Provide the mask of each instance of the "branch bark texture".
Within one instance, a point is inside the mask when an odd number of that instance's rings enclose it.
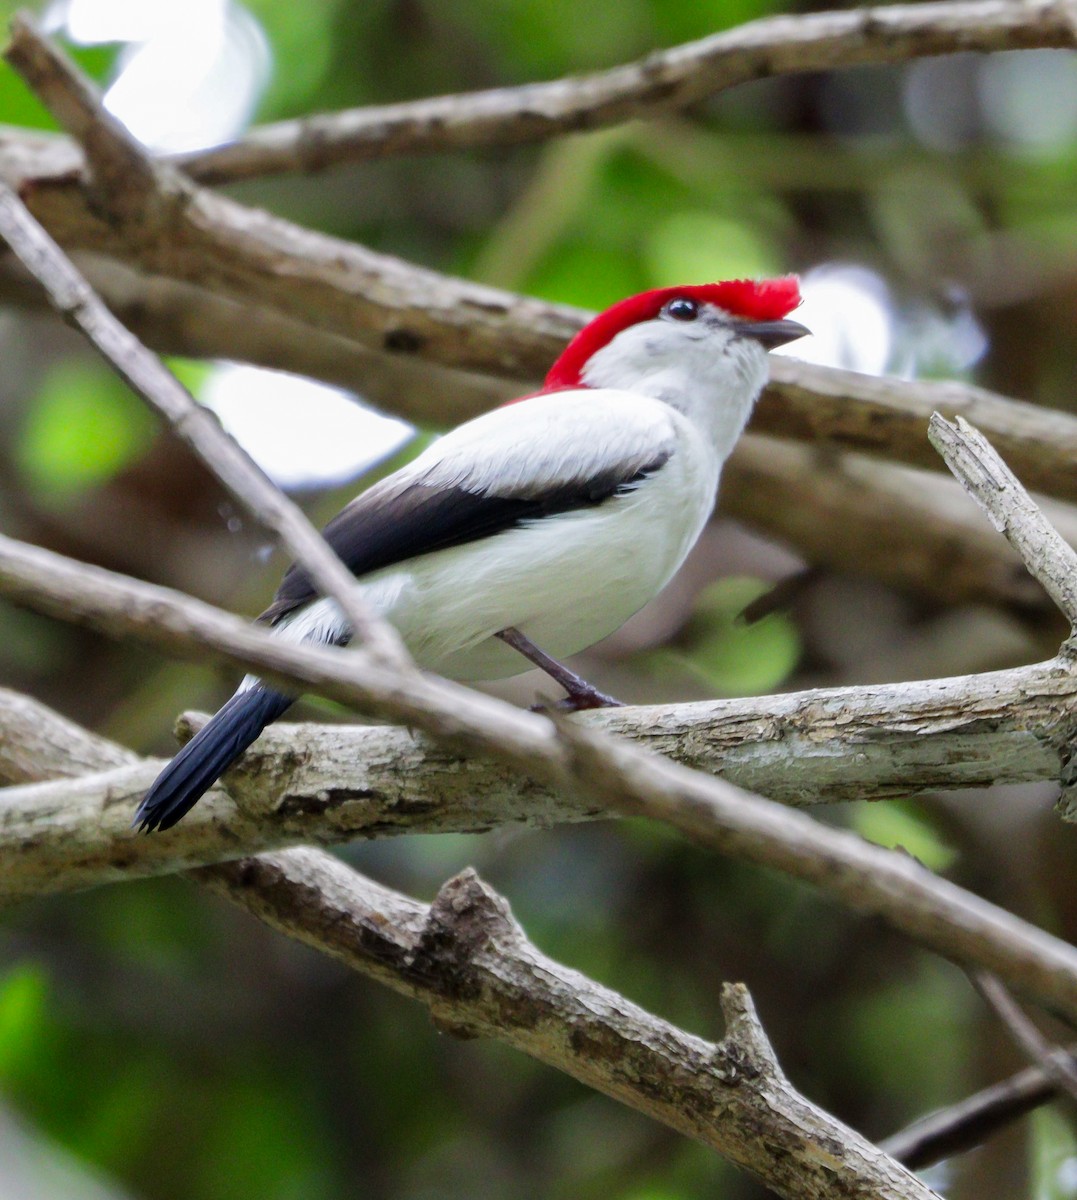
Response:
[[[358,109],[260,127],[239,142],[174,157],[173,162],[201,184],[220,184],[270,174],[315,172],[337,164],[397,155],[450,151],[483,146],[520,144],[654,116],[684,108],[745,82],[792,73],[896,62],[936,55],[1032,48],[1072,48],[1077,42],[1072,7],[1057,0],[1019,3],[1014,0],[960,0],[956,2],[877,6],[852,10],[769,17],[653,54],[610,70],[533,84]],[[77,159],[70,144],[53,148],[66,157],[57,170],[70,170]]]
[[[420,679],[406,687],[370,668],[357,680],[348,666],[358,656],[284,645],[267,634],[197,602],[178,603],[163,589],[123,582],[103,570],[74,569],[58,557],[36,549],[29,552],[8,541],[7,567],[0,556],[0,579],[15,580],[17,594],[40,605],[46,578],[54,588],[44,607],[70,618],[73,607],[93,624],[161,639],[173,646],[214,646],[254,669],[286,670],[346,702],[365,704],[469,748],[511,763],[530,779],[598,800],[616,811],[661,819],[717,851],[777,869],[818,886],[859,912],[876,915],[952,959],[984,966],[1014,986],[1077,1018],[1077,950],[935,876],[904,855],[869,845],[854,835],[828,829],[800,814],[572,723],[554,724],[446,683]],[[193,604],[198,632],[191,636],[188,607]],[[177,830],[161,836],[161,841],[184,836]],[[131,868],[129,853],[121,865]]]
[[[206,868],[192,876],[277,928],[428,1007],[439,1028],[461,1037],[492,1036],[705,1144],[757,1175],[780,1196],[803,1200],[836,1195],[893,1200],[926,1200],[935,1194],[886,1155],[799,1095],[784,1078],[743,985],[726,986],[720,999],[727,1032],[717,1045],[687,1034],[582,975],[542,955],[526,938],[503,901],[470,871],[448,882],[430,907],[375,883],[320,851],[303,848]],[[74,770],[90,761],[104,766],[131,754],[32,703],[21,715],[38,722],[44,754],[16,769],[38,776]]]
[[[469,870],[449,881],[429,908],[369,881],[320,852],[298,850],[206,869],[199,878],[277,928],[426,1005],[439,1027],[462,1036],[493,1036],[704,1143],[758,1177],[782,1197],[930,1198],[936,1194],[893,1160],[797,1094],[782,1075],[743,986],[726,984],[721,999],[727,1036],[716,1045],[685,1034],[583,976],[547,958],[529,943],[505,903]]]

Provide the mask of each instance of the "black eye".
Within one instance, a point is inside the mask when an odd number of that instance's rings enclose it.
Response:
[[[665,311],[672,318],[679,321],[693,321],[699,316],[699,307],[695,300],[685,297],[679,297],[668,302]]]

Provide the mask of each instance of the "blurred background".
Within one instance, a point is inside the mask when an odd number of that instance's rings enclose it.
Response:
[[[788,348],[795,356],[875,374],[965,379],[1037,404],[1073,410],[1077,243],[1077,56],[1063,52],[1013,52],[783,78],[738,88],[682,115],[528,147],[389,160],[231,188],[237,199],[441,271],[592,309],[649,286],[797,270],[814,338]],[[418,1008],[276,934],[178,878],[25,903],[0,924],[0,1196],[186,1200],[435,1200],[442,1197],[754,1200],[764,1191],[705,1150],[497,1044],[441,1036]],[[959,970],[786,879],[702,853],[656,827],[627,823],[466,837],[414,837],[342,848],[344,858],[382,881],[428,899],[447,876],[471,863],[504,894],[539,947],[695,1033],[719,1038],[721,981],[747,981],[787,1073],[807,1095],[873,1139],[1022,1065]],[[599,685],[631,701],[669,701],[979,671],[1049,657],[1065,633],[1051,609],[986,534],[996,582],[958,586],[948,569],[961,547],[933,506],[982,536],[978,516],[932,477],[832,453],[758,442],[685,570],[661,599],[578,664]],[[190,150],[233,138],[254,122],[599,69],[792,6],[761,0],[459,0],[319,0],[72,0],[35,7],[107,91],[108,106],[154,150]],[[204,470],[56,320],[31,306],[0,308],[0,525],[15,536],[254,615],[269,600],[283,564]],[[1031,787],[816,809],[816,816],[908,850],[958,882],[1072,940],[1074,832],[1052,815],[1053,788]],[[175,370],[318,521],[435,436],[326,385],[237,363],[176,361]],[[0,679],[142,753],[170,754],[175,714],[221,703],[235,680],[0,604]],[[1077,1196],[1077,1147],[1069,1108],[1044,1109],[984,1147],[930,1170],[932,1184],[955,1199]],[[11,125],[49,127],[46,115],[8,69],[0,66],[0,119]],[[752,625],[738,614],[780,583],[784,602]],[[532,674],[497,689],[524,704],[545,687]],[[339,708],[310,700],[297,716],[346,720]],[[841,484],[830,508],[817,481]]]

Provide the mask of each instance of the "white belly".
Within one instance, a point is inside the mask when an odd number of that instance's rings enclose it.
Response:
[[[510,625],[517,628],[545,652],[559,658],[581,651],[616,630],[665,586],[694,544],[713,506],[718,474],[716,458],[689,443],[634,491],[597,506],[538,521],[475,543],[428,554],[364,578],[364,591],[372,604],[396,627],[419,666],[464,681],[507,677],[532,668],[528,662],[493,635]],[[321,599],[278,628],[289,639],[330,639],[341,623],[334,603]]]

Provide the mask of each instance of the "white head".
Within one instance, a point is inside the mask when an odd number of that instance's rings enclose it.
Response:
[[[652,290],[619,302],[591,321],[572,341],[547,374],[544,391],[570,387],[611,388],[643,394],[671,405],[701,425],[726,454],[746,421],[768,375],[766,351],[807,334],[807,328],[785,317],[800,301],[798,281],[793,276],[761,281],[742,280]]]

